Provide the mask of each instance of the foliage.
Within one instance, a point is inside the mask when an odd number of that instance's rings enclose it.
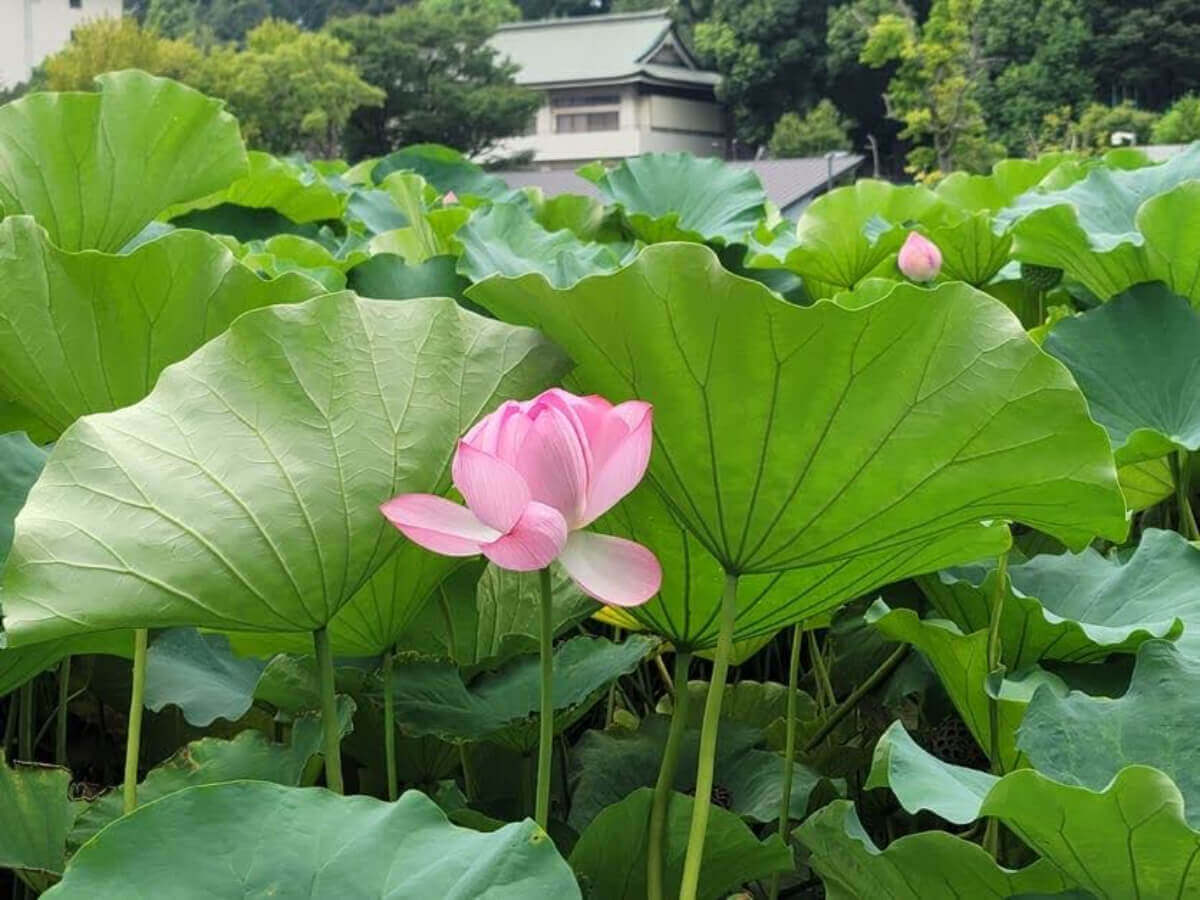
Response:
[[[833,150],[847,150],[850,146],[848,131],[852,124],[849,120],[843,118],[830,100],[823,99],[802,117],[793,112],[786,113],[775,123],[769,143],[771,154],[778,158],[814,156]]]
[[[1198,891],[1194,711],[1200,674],[1200,530],[1195,523],[1196,351],[1200,336],[1200,145],[1153,166],[1136,151],[1055,153],[947,175],[933,188],[864,180],[817,198],[796,223],[781,220],[753,175],[715,160],[660,153],[584,169],[595,196],[518,191],[447,146],[420,143],[356,165],[248,153],[235,117],[193,88],[140,72],[115,72],[86,92],[28,94],[0,110],[0,712],[0,887],[71,897],[285,894],[295,882],[320,895],[634,897],[793,897],[1192,896]],[[634,425],[571,422],[597,405],[511,407],[552,385],[639,403],[638,436],[653,439],[646,479],[594,525],[651,547],[663,572],[659,593],[641,606],[603,607],[560,564],[528,572],[428,552],[390,527],[378,507],[399,491],[467,501],[480,517],[515,478],[467,479],[457,469],[462,436],[487,413],[507,441],[555,409],[556,453],[582,428],[590,456],[560,467],[596,483],[632,473],[588,468]],[[856,55],[891,39],[921,52],[884,65],[902,81],[954,42],[996,41],[998,58],[962,96],[985,107],[1003,72],[1069,58],[1068,45],[1031,50],[987,33],[1003,23],[986,5],[969,36],[918,7],[908,21],[886,4],[860,0],[832,26]],[[938,246],[942,271],[923,287],[901,277],[897,253],[915,235]],[[241,49],[210,47],[203,60],[272,53],[306,35],[268,22]],[[560,502],[557,455],[549,452],[522,508]],[[306,26],[334,6],[290,3]],[[494,456],[520,466],[537,436]],[[1056,99],[1032,94],[1014,129]],[[1076,20],[1069,3],[1046,4],[1046,16]],[[1043,28],[1033,12],[1014,31]]]
[[[64,48],[46,59],[40,68],[39,87],[52,91],[93,90],[95,77],[106,72],[128,69],[138,69],[189,83],[202,63],[203,53],[188,41],[165,38],[151,30],[142,28],[132,17],[115,18],[102,18],[83,24],[72,31],[71,40]]]
[[[1152,139],[1154,143],[1187,143],[1200,139],[1200,95],[1190,93],[1176,100],[1154,125],[1152,129]]]
[[[498,138],[522,131],[541,102],[537,95],[514,84],[514,65],[499,59],[487,43],[496,22],[493,13],[482,10],[460,13],[437,6],[403,6],[387,16],[373,17],[360,16],[331,21],[327,33],[348,44],[366,82],[386,88],[384,102],[376,109],[361,109],[352,115],[345,139],[346,151],[352,158],[384,154],[401,145],[436,142],[452,145],[470,155],[490,147]]]

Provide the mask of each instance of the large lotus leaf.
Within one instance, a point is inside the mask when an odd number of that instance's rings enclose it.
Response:
[[[966,544],[978,548],[975,557],[991,552],[995,536],[984,528],[973,536],[963,535],[964,543],[951,546],[937,542],[910,546],[900,555],[890,548],[791,571],[744,575],[739,578],[735,641],[742,642],[759,641],[796,622],[813,619],[880,584],[951,565],[967,555]],[[716,646],[720,600],[721,565],[698,537],[692,534],[651,485],[645,483],[596,525],[600,531],[620,534],[649,546],[663,565],[663,582],[659,593],[646,604],[621,610],[632,622],[667,638],[678,647],[703,652]]]
[[[456,440],[474,420],[505,398],[535,394],[562,373],[563,355],[539,335],[465,312],[449,300],[373,301],[332,293],[301,304],[277,306],[243,315],[224,333],[163,375],[144,401],[117,412],[85,417],[63,435],[20,515],[4,583],[6,635],[13,646],[86,630],[193,625],[223,630],[303,631],[323,627],[385,562],[401,538],[378,512],[378,504],[400,492],[443,490]]]
[[[943,262],[940,276],[946,280],[961,280],[979,288],[991,281],[1009,261],[1012,239],[1011,234],[994,232],[992,214],[986,211],[967,212],[946,211],[940,215],[930,215],[928,224],[922,225],[921,230],[941,251]]]
[[[237,657],[231,652],[228,638],[218,634],[202,634],[193,628],[174,628],[155,635],[147,651],[145,706],[157,712],[171,704],[179,708],[188,723],[205,728],[219,717],[234,722],[248,711],[253,701],[255,688],[266,665],[264,661]]]
[[[173,81],[130,70],[98,76],[96,93],[33,93],[0,109],[0,206],[7,215],[23,213],[33,216],[49,232],[52,242],[66,250],[116,251],[167,206],[218,191],[246,172],[247,158],[236,120],[222,109],[223,103]]]
[[[712,242],[719,244],[742,242],[766,214],[766,194],[756,173],[747,168],[734,168],[715,158],[699,158],[687,153],[649,153],[625,160],[612,169],[585,167],[579,174],[594,182],[605,199],[621,208],[634,234],[647,243],[670,241]]]
[[[1001,637],[1004,663],[1011,670],[1023,669],[1043,658],[1090,663],[1115,652],[1134,653],[1147,639],[1189,637],[1193,629],[1200,631],[1200,552],[1174,531],[1147,529],[1131,555],[1109,558],[1089,547],[1079,554],[1043,555],[1009,565],[1002,610]],[[969,633],[987,628],[996,585],[994,565],[975,565],[949,569],[921,579],[922,589],[940,613]]]
[[[1000,767],[1006,772],[1026,762],[1016,746],[1015,735],[1030,700],[1040,687],[1061,693],[1067,690],[1059,678],[1036,668],[1019,673],[996,684],[989,684],[986,630],[964,635],[953,623],[937,620],[920,620],[913,611],[906,609],[889,610],[882,600],[877,600],[866,613],[866,621],[892,640],[906,641],[919,650],[937,673],[957,711],[981,748],[990,755],[992,733],[989,709],[992,701],[997,702],[999,710],[999,740]]]
[[[162,218],[168,220],[195,210],[208,209],[223,204],[258,209],[273,209],[296,224],[337,219],[344,214],[348,200],[347,192],[336,190],[315,170],[291,160],[281,159],[260,151],[248,152],[249,172],[221,189],[206,196],[173,206],[162,213]]]
[[[711,249],[691,244],[652,245],[626,268],[557,291],[542,276],[490,280],[472,287],[467,294],[507,320],[534,324],[569,353],[577,364],[572,384],[615,401],[638,397],[655,406],[655,446],[648,475],[680,519],[729,572],[760,573],[810,567],[830,576],[871,559],[873,579],[857,569],[859,592],[916,572],[908,560],[952,557],[970,545],[976,559],[989,543],[1000,553],[1009,539],[995,519],[1016,518],[1079,548],[1098,532],[1120,539],[1126,532],[1125,510],[1106,436],[1087,416],[1085,404],[1065,369],[1038,349],[1004,306],[960,283],[929,291],[901,284],[880,301],[853,309],[829,302],[801,308],[784,302],[762,286],[724,271]]]
[[[1174,477],[1167,459],[1162,458],[1124,465],[1118,468],[1118,477],[1128,508],[1135,513],[1158,504],[1175,493]]]
[[[889,784],[908,811],[927,809],[960,824],[982,816],[996,816],[1072,882],[1099,898],[1160,897],[1190,897],[1200,891],[1200,874],[1191,863],[1200,853],[1200,834],[1185,822],[1184,800],[1175,784],[1161,771],[1142,765],[1126,766],[1093,788],[1064,784],[1037,770],[1024,769],[999,777],[943,763],[916,746],[897,722],[881,740],[891,745],[877,752],[870,785]],[[1091,749],[1090,733],[1069,736],[1083,760]],[[1095,749],[1102,755],[1113,748],[1110,737]],[[1098,777],[1100,771],[1094,767],[1087,777]],[[1072,763],[1066,769],[1080,772],[1080,768]],[[1141,745],[1148,749],[1151,735]]]
[[[832,296],[834,292],[853,288],[891,255],[898,251],[908,232],[909,226],[938,205],[938,199],[932,192],[921,186],[898,187],[886,182],[864,179],[852,185],[836,189],[816,199],[804,212],[797,225],[795,242],[786,241],[778,251],[772,243],[748,261],[748,265],[771,268],[782,266],[802,275],[812,296]]]
[[[322,751],[323,731],[319,714],[309,713],[297,717],[292,724],[288,743],[274,743],[256,729],[245,729],[230,740],[208,737],[188,743],[168,759],[150,770],[139,784],[137,793],[139,804],[145,804],[188,787],[239,780],[250,780],[297,786],[305,784],[310,762]],[[69,849],[76,849],[90,839],[105,826],[123,815],[122,791],[115,788],[94,799],[75,801],[75,819],[68,838]],[[350,730],[355,705],[348,698],[338,697],[339,724],[343,735]]]
[[[439,662],[420,662],[398,665],[393,672],[393,691],[396,722],[410,736],[434,735],[452,741],[493,741],[524,752],[537,745],[537,728],[529,722],[540,708],[540,663],[535,655],[515,659],[495,672],[483,673],[468,685],[455,665]],[[602,638],[576,637],[558,646],[554,652],[553,699],[557,729],[565,728],[586,711],[610,682],[634,669],[659,643],[655,638],[633,634],[619,645]]]
[[[1061,190],[1033,190],[1020,198],[997,218],[1001,223],[1010,224],[1015,236],[1014,255],[1021,260],[1061,268],[1101,298],[1110,297],[1138,282],[1163,279],[1179,292],[1197,300],[1196,253],[1189,241],[1200,219],[1197,203],[1200,187],[1192,181],[1200,175],[1200,147],[1194,146],[1165,163],[1125,172],[1104,167],[1093,168],[1084,179]]]
[[[265,276],[272,277],[289,272],[297,272],[317,281],[329,291],[337,291],[346,287],[346,272],[368,258],[368,250],[361,248],[344,248],[335,252],[320,242],[294,234],[280,234],[261,241],[253,241],[237,247],[234,251],[244,264]],[[437,296],[435,291],[422,296]]]
[[[459,260],[453,255],[434,256],[419,264],[410,265],[399,254],[379,253],[347,272],[347,286],[361,296],[373,298],[402,300],[431,296],[443,296],[461,300],[470,282],[455,271]]]
[[[1042,154],[1036,159],[1005,159],[996,163],[989,174],[971,174],[963,171],[951,173],[936,186],[934,193],[941,199],[964,210],[995,213],[1009,206],[1020,196],[1035,186],[1060,165],[1078,158],[1075,154],[1063,152]]]
[[[0,434],[0,568],[4,563],[13,538],[13,521],[25,502],[28,492],[42,471],[46,457],[46,451],[31,442],[26,434],[21,433]]]
[[[144,398],[166,366],[177,362],[226,329],[233,320],[246,311],[273,304],[304,300],[323,291],[317,283],[294,273],[265,281],[237,261],[221,242],[197,231],[175,231],[123,255],[62,251],[49,242],[45,232],[31,219],[20,215],[0,221],[0,279],[7,287],[0,309],[0,392],[15,398],[59,433],[81,416],[127,406]]]
[[[667,737],[669,718],[655,715],[643,719],[635,731],[615,726],[603,731],[588,731],[576,742],[571,755],[572,790],[569,824],[580,832],[604,809],[638,788],[654,786]],[[780,754],[756,748],[764,740],[761,730],[740,722],[724,721],[719,735],[716,757],[715,784],[723,790],[729,810],[755,823],[777,821],[783,792],[784,760]],[[822,776],[799,763],[794,763],[790,802],[791,818],[803,819],[812,793],[821,784],[831,787]],[[699,730],[691,727],[684,732],[673,788],[684,793],[694,793]]]
[[[1187,819],[1193,828],[1200,828],[1200,750],[1195,739],[1195,724],[1200,713],[1200,660],[1183,655],[1177,648],[1163,641],[1150,641],[1141,647],[1127,693],[1118,698],[1093,697],[1079,691],[1063,696],[1040,691],[1031,702],[1018,732],[1018,744],[1038,771],[1056,781],[1102,791],[1123,767],[1134,764],[1150,765],[1173,779],[1184,799]]]
[[[1115,299],[1082,315],[1062,320],[1051,331],[1044,344],[1044,350],[1062,361],[1071,371],[1087,399],[1093,417],[1108,430],[1118,462],[1124,464],[1158,458],[1176,450],[1200,449],[1200,370],[1193,364],[1200,349],[1200,315],[1183,299],[1157,284],[1138,285]]]
[[[571,865],[591,891],[590,896],[610,900],[643,900],[646,896],[646,855],[647,827],[654,791],[642,788],[602,811],[581,835],[570,856]],[[760,841],[736,815],[719,807],[712,808],[705,837],[697,897],[706,900],[725,898],[740,885],[793,869],[792,853],[776,834]],[[665,896],[678,896],[694,798],[674,792],[670,796],[665,831],[663,876]]]
[[[580,894],[571,872],[546,835],[531,821],[509,824],[487,835],[452,825],[432,800],[413,790],[391,804],[366,796],[340,796],[324,790],[242,781],[192,787],[145,805],[106,828],[79,850],[67,867],[62,882],[45,895],[49,898],[150,896],[166,899],[192,897],[426,897],[501,900],[535,897],[578,898]]]
[[[407,171],[415,172],[423,178],[441,194],[452,192],[460,196],[472,195],[482,197],[497,198],[508,192],[508,187],[502,179],[488,173],[457,151],[439,144],[417,144],[402,148],[377,161],[371,171],[371,176],[376,184],[382,183],[392,172]]]
[[[540,273],[556,288],[564,288],[589,275],[613,271],[621,261],[608,244],[584,243],[569,230],[547,231],[523,209],[515,205],[498,203],[476,213],[456,235],[463,247],[459,271],[473,281],[480,281],[495,274],[517,277],[530,273]]]
[[[809,863],[821,876],[828,900],[859,900],[876,897],[891,900],[951,900],[1050,896],[1072,886],[1050,863],[1040,860],[1021,870],[1002,869],[980,846],[939,830],[903,836],[879,850],[861,823],[851,800],[837,800],[815,813],[796,830],[799,838],[811,852]]]
[[[83,635],[33,644],[13,649],[0,646],[0,698],[38,674],[54,666],[67,656],[83,654],[107,655],[133,658],[133,631],[124,630]]]
[[[11,767],[0,751],[0,869],[19,869],[35,877],[62,873],[67,837],[74,818],[68,796],[72,776],[70,771],[64,768],[18,763]]]

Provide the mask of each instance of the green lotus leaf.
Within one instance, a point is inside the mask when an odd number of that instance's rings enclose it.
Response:
[[[454,443],[470,424],[505,398],[531,396],[557,378],[565,366],[561,353],[537,334],[464,312],[449,300],[373,301],[332,293],[301,304],[270,307],[241,316],[227,331],[163,375],[147,399],[117,412],[86,417],[63,434],[20,515],[4,581],[6,638],[14,646],[90,630],[187,625],[224,630],[301,631],[323,627],[362,588],[400,543],[400,535],[378,512],[378,504],[400,492],[445,490]]]
[[[539,709],[539,660],[533,655],[513,660],[495,672],[482,674],[467,685],[456,666],[441,662],[419,662],[398,664],[393,675],[394,702],[396,722],[406,734],[413,736],[433,735],[456,742],[489,740],[523,752],[537,746],[537,727],[529,722]],[[632,670],[659,644],[655,637],[632,635],[619,645],[602,638],[576,637],[555,648],[553,700],[556,713],[556,730],[564,729],[590,708],[610,682]]]
[[[1095,166],[1083,179],[1059,190],[1032,190],[999,215],[998,222],[1011,225],[1015,237],[1014,256],[1024,261],[1060,268],[1101,298],[1112,297],[1135,283],[1159,279],[1167,281],[1177,291],[1191,297],[1196,290],[1197,255],[1187,240],[1200,220],[1197,204],[1200,188],[1194,181],[1200,174],[1200,147],[1193,146],[1162,164],[1127,171]]]
[[[244,264],[264,276],[275,277],[288,272],[297,272],[319,283],[329,292],[341,290],[346,287],[348,270],[367,260],[369,255],[366,249],[349,249],[340,256],[318,241],[292,234],[280,234],[261,241],[252,241],[237,248],[234,252]],[[427,293],[422,296],[434,296]]]
[[[165,761],[151,769],[137,787],[138,803],[145,804],[189,787],[233,781],[248,780],[291,786],[305,785],[310,764],[321,751],[323,731],[319,715],[307,712],[293,720],[288,743],[271,742],[258,730],[246,729],[230,740],[208,737],[190,742]],[[74,821],[67,839],[68,850],[73,852],[107,825],[123,816],[122,791],[115,788],[92,800],[74,801]],[[355,705],[347,697],[338,697],[338,712],[342,734],[350,730]]]
[[[971,174],[965,171],[953,172],[937,184],[934,193],[941,199],[964,210],[995,213],[1009,206],[1020,196],[1033,188],[1063,163],[1078,159],[1077,155],[1069,152],[1054,152],[1044,154],[1035,159],[1005,159],[996,163],[989,174]]]
[[[958,822],[994,815],[1065,877],[1068,886],[1075,885],[1104,900],[1134,897],[1187,897],[1200,890],[1200,874],[1191,863],[1200,853],[1200,834],[1185,822],[1183,796],[1167,775],[1144,765],[1131,765],[1120,769],[1111,780],[1095,789],[1061,783],[1034,769],[1022,769],[1001,777],[949,765],[917,748],[897,722],[884,737],[891,746],[878,753],[871,781],[876,787],[886,782],[909,811],[927,809]],[[1082,740],[1078,748],[1086,755],[1089,746]]]
[[[299,885],[310,896],[472,897],[502,899],[524,897],[580,898],[575,879],[547,836],[531,821],[509,824],[487,835],[452,825],[441,810],[423,794],[411,790],[391,804],[366,796],[341,796],[320,789],[287,787],[252,780],[190,787],[143,806],[103,830],[81,848],[68,865],[61,882],[45,895],[50,898],[151,895],[166,900],[195,896],[198,888],[212,897],[294,895]]]
[[[247,171],[247,157],[236,120],[222,109],[223,104],[177,82],[132,70],[97,76],[98,93],[32,93],[0,109],[0,206],[8,215],[31,214],[49,233],[51,242],[65,250],[117,251],[164,208],[221,190]]]
[[[811,295],[828,298],[838,291],[852,289],[899,249],[913,223],[938,206],[938,198],[922,186],[897,187],[887,182],[863,179],[850,186],[838,188],[816,199],[804,212],[797,225],[795,242],[772,243],[748,260],[749,265],[769,268],[784,267],[802,276]]]
[[[608,900],[643,900],[646,896],[646,839],[653,789],[640,788],[619,802],[604,809],[583,831],[570,856],[570,863],[591,891],[591,896]],[[793,869],[792,853],[774,833],[760,842],[738,816],[716,806],[711,810],[705,839],[697,897],[703,900],[720,900],[746,883]],[[673,792],[668,806],[664,845],[664,895],[678,896],[693,802],[691,797]]]
[[[1120,698],[1094,697],[1076,690],[1064,696],[1041,691],[1032,699],[1018,733],[1018,743],[1038,772],[1058,782],[1102,791],[1125,766],[1136,764],[1151,766],[1173,779],[1185,802],[1188,823],[1200,830],[1200,750],[1196,744],[1193,726],[1200,703],[1200,660],[1185,655],[1176,647],[1162,641],[1150,641],[1141,646],[1128,690]]]
[[[252,704],[255,690],[266,662],[234,656],[228,638],[218,634],[202,634],[193,628],[175,628],[156,634],[147,650],[145,706],[157,712],[169,705],[177,706],[191,725],[206,727],[218,718],[235,721],[243,716]]]
[[[1195,589],[1200,577],[1200,551],[1175,532],[1148,528],[1131,554],[1117,558],[1106,557],[1090,547],[1078,554],[1042,555],[1008,565],[1001,621],[1001,642],[1004,664],[1011,670],[1023,669],[1042,659],[1088,662],[1100,661],[1112,653],[1135,653],[1143,643],[1154,638],[1177,638],[1182,632],[1187,640],[1194,628],[1200,631],[1200,593]],[[921,588],[940,613],[969,633],[987,628],[996,585],[994,564],[952,568],[920,579]]]
[[[166,209],[160,217],[169,220],[195,210],[208,209],[223,204],[258,209],[272,209],[296,223],[304,223],[340,219],[345,212],[348,199],[347,192],[335,190],[324,177],[310,167],[289,159],[282,159],[260,151],[248,152],[249,172],[217,192]]]
[[[614,726],[603,731],[588,731],[574,744],[569,777],[573,786],[568,823],[580,832],[604,809],[638,788],[654,786],[667,737],[669,718],[654,714],[642,720],[635,731]],[[758,748],[764,738],[762,730],[737,721],[723,721],[716,753],[715,783],[726,793],[728,810],[756,823],[778,821],[783,788],[784,762],[782,755]],[[794,763],[790,809],[793,820],[804,818],[811,795],[820,785],[832,790],[832,783],[801,763]],[[682,793],[693,793],[699,738],[699,728],[688,728],[682,739],[673,788]]]
[[[1087,399],[1093,417],[1108,430],[1118,463],[1125,464],[1155,459],[1178,450],[1200,449],[1200,407],[1190,401],[1200,393],[1200,373],[1192,363],[1200,347],[1200,315],[1185,300],[1157,284],[1137,285],[1115,299],[1080,316],[1062,320],[1051,332],[1043,345],[1046,352],[1061,360],[1071,371]]]
[[[718,158],[699,158],[687,153],[648,153],[622,161],[611,169],[583,168],[578,173],[595,183],[604,198],[621,209],[633,233],[644,242],[689,241],[725,244],[745,241],[748,234],[766,215],[766,194],[756,173],[749,169],[730,167]]]
[[[1105,433],[1088,418],[1082,398],[1064,368],[1039,351],[1004,306],[960,283],[929,291],[901,284],[880,301],[853,310],[830,302],[802,308],[783,302],[764,287],[726,272],[706,246],[652,245],[625,268],[558,291],[541,276],[488,280],[471,288],[467,295],[507,320],[533,324],[566,350],[577,363],[571,384],[617,401],[638,397],[655,406],[655,445],[648,476],[679,520],[729,572],[752,574],[807,568],[814,581],[850,572],[857,593],[920,571],[931,559],[1003,551],[1009,536],[996,519],[1017,518],[1080,548],[1098,531],[1119,539],[1126,533],[1125,511]],[[854,595],[845,594],[804,609],[807,618]]]
[[[1056,894],[1072,885],[1049,863],[1041,859],[1020,870],[1003,869],[978,845],[939,830],[902,836],[881,850],[874,843],[860,821],[851,800],[836,800],[808,818],[796,831],[800,839],[811,852],[809,863],[821,876],[828,900],[857,900],[874,896],[891,900],[954,900],[992,898],[1000,900],[1021,896]]]
[[[0,392],[15,398],[58,434],[81,416],[129,405],[144,398],[167,365],[177,362],[226,329],[241,313],[268,305],[303,300],[322,292],[318,283],[294,273],[265,281],[240,264],[222,243],[200,232],[176,231],[145,244],[126,255],[108,255],[90,251],[75,253],[57,249],[34,220],[20,215],[0,221],[0,278],[8,288],[0,307]]]
[[[410,171],[420,175],[442,195],[452,192],[461,197],[470,195],[495,199],[508,192],[508,187],[503,180],[486,172],[457,151],[439,144],[417,144],[405,147],[379,159],[370,172],[374,182],[378,185],[394,172]]]
[[[1118,477],[1128,508],[1133,512],[1138,512],[1156,505],[1174,494],[1175,488],[1173,474],[1166,458],[1123,465],[1118,468]]]
[[[590,196],[575,194],[559,194],[549,198],[539,197],[534,206],[533,217],[548,233],[566,229],[583,241],[596,241],[607,243],[623,240],[624,236],[621,230],[618,213]]]
[[[133,632],[128,630],[86,634],[74,637],[48,641],[15,648],[0,647],[0,696],[4,696],[38,674],[56,665],[67,656],[86,654],[116,656],[132,659],[133,653]],[[0,643],[4,633],[0,632]]]
[[[0,568],[2,568],[12,542],[14,519],[24,504],[30,489],[42,471],[47,453],[31,441],[25,433],[0,434]]]
[[[1009,261],[1013,237],[1006,232],[998,234],[993,230],[992,214],[988,211],[964,212],[948,212],[932,224],[924,224],[920,229],[941,251],[943,262],[940,275],[941,279],[962,281],[977,287],[982,287],[992,280]]]
[[[1045,685],[1050,691],[1065,692],[1066,686],[1055,676],[1036,668],[1005,678],[999,684],[989,683],[990,672],[987,661],[987,632],[962,633],[953,623],[939,620],[920,620],[913,611],[906,609],[890,610],[882,600],[876,600],[866,613],[866,621],[892,640],[908,642],[920,651],[936,672],[960,716],[985,754],[991,755],[992,737],[989,709],[993,697],[997,702],[999,710],[999,732],[998,741],[1001,767],[1005,772],[1025,764],[1024,756],[1018,750],[1014,736],[1030,700],[1038,689]]]
[[[459,260],[453,255],[434,256],[417,265],[410,265],[399,254],[379,253],[347,272],[348,287],[363,297],[401,300],[432,296],[443,296],[461,300],[470,282],[455,271]]]
[[[53,878],[63,871],[67,838],[75,816],[68,797],[72,777],[71,772],[64,768],[20,763],[10,766],[0,751],[0,869],[20,870],[43,890]]]
[[[589,275],[611,271],[619,265],[620,259],[608,244],[584,243],[570,230],[547,231],[524,210],[516,205],[498,203],[476,213],[456,235],[463,248],[458,270],[472,281],[480,281],[495,274],[517,277],[530,273],[539,273],[557,288],[564,288]]]

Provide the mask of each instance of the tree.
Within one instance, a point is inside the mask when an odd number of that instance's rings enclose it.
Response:
[[[1101,97],[1115,103],[1119,100],[1131,100],[1144,108],[1161,109],[1174,99],[1188,92],[1200,90],[1200,57],[1195,48],[1200,45],[1200,3],[1195,0],[1088,0],[1089,19],[1095,38],[1089,48]]]
[[[827,99],[823,99],[803,117],[794,112],[785,113],[776,123],[769,144],[771,154],[777,158],[814,156],[828,151],[849,149],[851,145],[848,133],[852,123],[842,117],[833,103]]]
[[[386,97],[380,108],[358,110],[351,118],[346,137],[347,153],[354,158],[384,154],[401,145],[424,142],[441,142],[471,155],[488,149],[497,139],[524,131],[541,102],[538,95],[514,84],[515,65],[499,59],[488,43],[495,23],[476,14],[451,15],[421,6],[407,6],[381,17],[356,16],[329,22],[327,33],[349,45],[366,80],[384,89]]]
[[[108,18],[93,20],[75,28],[70,41],[64,48],[44,61],[36,78],[37,88],[54,91],[94,90],[94,76],[108,71],[135,68],[187,82],[203,64],[203,53],[188,42],[163,38],[143,28],[132,17]]]
[[[934,178],[957,169],[984,171],[1003,150],[989,140],[979,95],[985,71],[974,33],[979,0],[935,0],[926,23],[919,26],[910,13],[882,15],[871,29],[859,59],[868,66],[877,67],[898,61],[896,73],[889,83],[885,99],[889,116],[905,123],[900,136],[917,144],[908,154],[908,170],[924,178]]]
[[[352,114],[361,108],[380,107],[386,98],[383,91],[365,82],[351,63],[352,46],[326,33],[304,31],[292,24],[269,19],[247,33],[247,49],[240,52],[230,47],[215,48],[208,56],[200,79],[202,90],[226,99],[232,112],[237,115],[249,143],[280,154],[302,149],[330,157],[339,152],[339,138]]]
[[[737,138],[751,145],[766,143],[782,110],[812,107],[823,94],[825,79],[824,47],[826,26],[825,3],[806,0],[713,0],[710,18],[695,25],[695,49],[722,75],[717,95],[730,106]]]
[[[1152,139],[1154,143],[1189,143],[1200,139],[1200,95],[1190,93],[1176,101],[1155,125],[1152,130]]]
[[[521,19],[521,10],[510,0],[420,0],[420,5],[430,13],[443,15],[477,17],[491,23],[493,27],[503,23]]]
[[[1040,152],[1039,135],[1045,116],[1067,105],[1078,109],[1094,97],[1095,85],[1090,63],[1092,35],[1081,0],[983,0],[978,23],[982,53],[993,76],[982,87],[980,95],[993,135],[1005,145],[1009,153]]]

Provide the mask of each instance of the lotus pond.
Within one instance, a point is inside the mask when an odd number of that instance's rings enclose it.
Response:
[[[1135,151],[1003,161],[988,175],[953,174],[933,188],[863,180],[817,198],[796,222],[780,219],[753,173],[685,155],[650,155],[581,170],[592,192],[552,197],[514,188],[445,147],[416,146],[358,164],[296,161],[246,150],[237,122],[215,101],[171,81],[125,71],[101,77],[94,93],[31,94],[0,111],[0,891],[57,898],[819,898],[1200,898],[1200,556],[1191,474],[1200,432],[1200,145],[1155,165]]]

